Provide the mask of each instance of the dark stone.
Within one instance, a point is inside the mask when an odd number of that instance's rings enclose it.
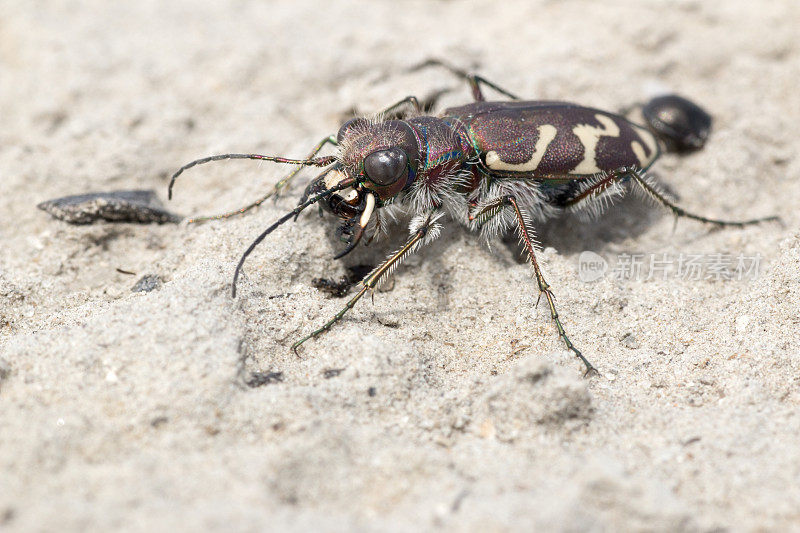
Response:
[[[47,212],[57,219],[76,225],[90,224],[100,220],[111,222],[127,222],[144,224],[151,223],[179,223],[182,217],[165,210],[157,197],[155,192],[151,190],[128,190],[93,193],[62,197],[40,203],[37,207]]]

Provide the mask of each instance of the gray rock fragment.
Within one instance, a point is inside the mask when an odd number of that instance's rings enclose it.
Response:
[[[62,197],[40,203],[37,207],[47,212],[57,219],[73,224],[90,224],[100,220],[111,222],[154,223],[178,223],[182,217],[165,210],[153,190],[124,190],[116,191],[92,193]]]
[[[152,274],[148,274],[141,277],[131,289],[132,292],[150,292],[161,287],[162,283],[161,279],[158,275]]]

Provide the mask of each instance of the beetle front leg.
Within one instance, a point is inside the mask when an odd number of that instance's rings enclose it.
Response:
[[[522,212],[515,197],[511,195],[506,195],[486,205],[472,218],[480,218],[487,213],[493,212],[496,214],[498,210],[508,206],[512,207],[516,221],[517,229],[520,240],[526,250],[529,262],[533,268],[540,293],[539,298],[544,295],[548,303],[551,318],[555,325],[559,336],[567,347],[571,351],[582,361],[586,368],[584,377],[597,370],[574,345],[567,335],[555,306],[555,298],[550,286],[543,275],[536,258],[533,231],[530,227],[529,217]]]
[[[436,212],[429,214],[422,226],[414,232],[409,240],[362,281],[362,288],[338,313],[321,327],[294,343],[291,348],[296,354],[298,347],[308,340],[314,338],[331,329],[336,323],[340,321],[349,310],[353,308],[366,292],[375,288],[407,257],[416,251],[421,245],[426,244],[438,236],[438,228]]]

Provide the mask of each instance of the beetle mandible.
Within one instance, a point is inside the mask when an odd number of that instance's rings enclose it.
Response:
[[[253,209],[285,187],[304,166],[324,167],[324,172],[308,184],[298,206],[263,231],[244,252],[234,272],[232,294],[246,258],[267,235],[314,203],[343,220],[336,233],[347,246],[334,257],[339,258],[353,250],[365,233],[376,233],[386,221],[385,211],[400,209],[412,213],[408,240],[361,281],[361,287],[340,312],[322,326],[294,343],[292,349],[332,328],[365,293],[377,287],[406,257],[437,238],[445,214],[488,240],[514,228],[532,266],[540,298],[544,296],[560,339],[584,363],[587,375],[595,369],[567,335],[557,311],[552,290],[537,261],[533,222],[544,220],[563,211],[588,209],[591,214],[599,214],[615,196],[635,187],[676,216],[711,224],[740,227],[776,218],[772,217],[740,221],[717,220],[693,214],[673,203],[645,173],[665,150],[699,149],[708,137],[711,119],[700,107],[678,96],[652,100],[645,108],[645,126],[636,124],[618,114],[562,101],[525,101],[487,80],[434,59],[416,67],[441,66],[469,82],[475,102],[446,109],[437,116],[426,115],[418,99],[410,95],[373,118],[354,118],[342,125],[337,134],[322,139],[304,160],[256,154],[225,154],[202,158],[183,166],[173,175],[169,185],[169,198],[176,178],[188,168],[220,159],[256,159],[298,166],[261,199],[241,209],[213,217],[196,218],[191,221],[226,218]],[[481,87],[490,87],[510,100],[486,101]],[[328,143],[339,148],[337,155],[317,156]]]

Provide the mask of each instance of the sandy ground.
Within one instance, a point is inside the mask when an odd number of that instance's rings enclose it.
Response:
[[[798,332],[800,237],[800,130],[798,5],[795,1],[419,2],[58,2],[5,0],[0,9],[0,530],[19,530],[414,530],[800,530],[800,368]],[[276,232],[251,258],[236,301],[228,295],[233,267],[250,240],[294,203],[303,186],[246,217],[198,226],[109,224],[72,227],[34,208],[38,202],[58,196],[113,189],[156,189],[165,200],[167,175],[187,160],[218,152],[251,150],[300,157],[354,108],[368,113],[406,96],[453,88],[443,104],[466,103],[469,92],[445,72],[404,73],[405,68],[430,56],[446,57],[524,96],[571,100],[617,111],[662,89],[680,92],[703,104],[715,117],[715,130],[706,150],[687,157],[665,156],[654,170],[685,207],[712,216],[743,218],[778,214],[784,222],[736,230],[679,222],[633,198],[591,225],[569,217],[539,225],[543,260],[569,334],[601,371],[598,377],[582,379],[580,364],[561,347],[515,244],[501,241],[489,250],[455,224],[396,273],[393,288],[363,302],[336,328],[294,356],[287,346],[339,310],[346,300],[326,296],[311,285],[314,277],[343,275],[346,265],[375,264],[403,238],[402,233],[334,262],[333,223],[310,214]],[[590,284],[578,279],[578,257],[588,249],[616,265],[632,254],[759,257],[759,272],[745,280],[692,279],[684,275],[604,277]],[[196,169],[178,184],[172,209],[184,214],[208,214],[239,206],[279,179],[285,168],[232,161]],[[130,292],[139,277],[157,274],[164,283],[153,292]]]

